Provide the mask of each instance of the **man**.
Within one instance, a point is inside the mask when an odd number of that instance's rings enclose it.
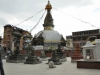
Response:
[[[1,75],[5,75],[4,72],[2,60],[1,55],[1,53],[3,49],[3,48],[0,44],[0,71]]]

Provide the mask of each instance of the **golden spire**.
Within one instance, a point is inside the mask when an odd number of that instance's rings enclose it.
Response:
[[[49,0],[48,0],[48,4],[46,5],[45,9],[52,9],[52,5],[51,5]]]

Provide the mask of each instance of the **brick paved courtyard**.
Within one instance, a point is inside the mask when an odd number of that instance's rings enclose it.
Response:
[[[100,70],[96,69],[77,69],[76,67],[76,63],[71,63],[70,58],[67,58],[67,60],[65,63],[64,61],[62,65],[56,65],[56,68],[52,69],[47,67],[49,66],[46,64],[44,64],[48,62],[46,61],[44,61],[40,64],[31,65],[31,64],[17,63],[7,63],[4,59],[3,61],[5,73],[5,75],[100,75]]]

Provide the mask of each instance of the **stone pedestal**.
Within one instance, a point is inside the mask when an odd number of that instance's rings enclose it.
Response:
[[[53,61],[55,65],[59,65],[62,64],[62,63],[57,56],[56,57],[55,51],[53,51],[52,56],[49,60],[48,58],[48,63],[51,61]]]
[[[28,57],[24,63],[25,64],[37,64],[42,62],[36,55],[35,57],[34,49],[32,45],[29,45],[27,49],[30,50],[30,53]]]
[[[82,60],[78,60],[77,63],[77,68],[81,68],[92,69],[100,69],[100,60],[88,60],[80,59]]]
[[[35,55],[39,57],[41,56],[41,50],[34,50]]]
[[[48,59],[46,58],[48,57],[44,56],[41,55],[40,57],[42,61],[46,61]]]
[[[24,61],[25,59],[23,55],[19,54],[14,54],[16,55],[11,55],[7,56],[6,62],[17,63],[25,62]]]
[[[66,60],[66,55],[65,57],[64,53],[61,48],[60,44],[58,44],[58,49],[56,50],[56,54],[57,58],[59,58],[61,62],[67,61]]]
[[[46,57],[51,57],[52,56],[52,52],[48,53],[50,52],[46,53]]]
[[[20,50],[20,54],[25,55],[26,54],[26,50]]]
[[[15,51],[13,50],[12,49],[12,53],[10,53],[7,57],[6,62],[17,63],[19,63],[24,62],[25,58],[25,56],[21,54],[20,53],[19,47],[18,44]]]
[[[48,59],[47,58],[45,55],[45,51],[41,50],[41,54],[40,58],[44,61]]]
[[[66,61],[66,57],[62,52],[58,52],[56,53],[57,57],[57,59],[58,57],[61,62],[62,62]]]
[[[38,64],[42,62],[42,60],[41,62],[37,56],[29,56],[24,63],[25,64]]]
[[[47,60],[49,61],[47,62],[53,61],[55,65],[59,65],[63,63],[61,62],[60,61],[57,57],[56,59],[52,58]]]
[[[80,59],[83,59],[83,57],[80,51],[80,47],[78,43],[76,43],[74,52],[71,58],[71,62],[75,62]]]

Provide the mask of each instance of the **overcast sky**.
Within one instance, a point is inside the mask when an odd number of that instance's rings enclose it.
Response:
[[[72,32],[79,31],[87,30],[96,29],[100,28],[100,0],[50,0],[51,6],[52,4],[53,9],[51,11],[54,21],[54,26],[55,24],[54,30],[58,31],[58,32],[64,36],[64,37],[68,35],[72,35]],[[7,24],[16,25],[22,21],[25,20],[38,12],[43,9],[44,9],[48,1],[49,0],[0,0],[0,36],[3,32],[3,26]],[[44,10],[32,18],[25,22],[17,26],[17,27],[22,28],[26,30],[30,31],[31,28],[34,27],[39,20],[42,15],[43,14],[45,10]],[[32,31],[32,35],[35,36],[33,35],[37,33],[42,30],[43,30],[43,26],[44,20],[46,14],[46,12],[44,16],[36,28]],[[58,11],[54,9],[54,7],[55,8],[61,11]],[[89,22],[89,23],[85,23],[85,22]],[[92,24],[89,24],[90,22]],[[70,15],[72,16],[69,16]],[[76,18],[73,18],[74,17]]]

